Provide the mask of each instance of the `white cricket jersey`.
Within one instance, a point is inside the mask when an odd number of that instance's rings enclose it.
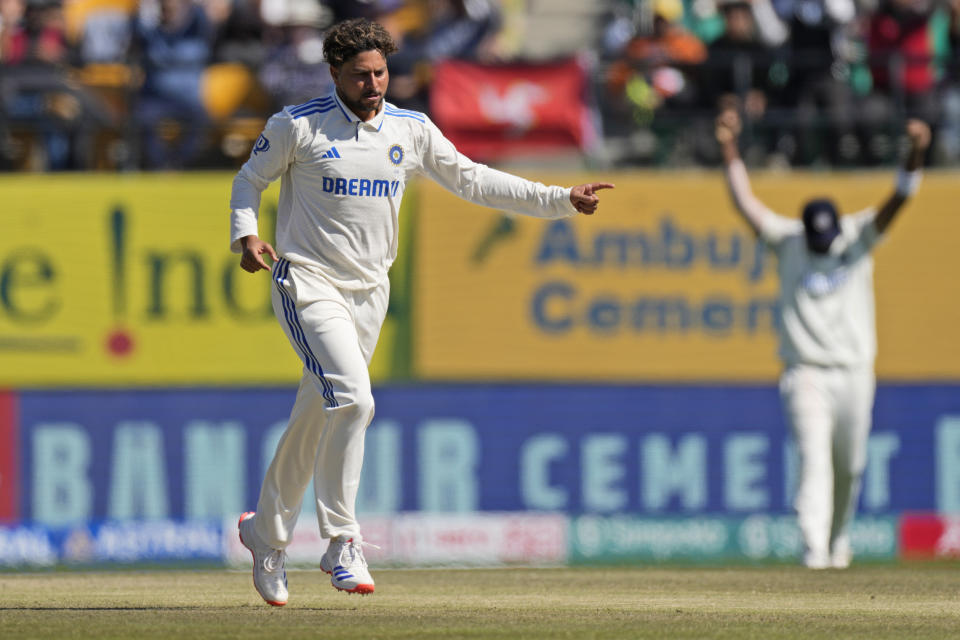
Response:
[[[536,183],[475,163],[459,153],[425,114],[396,108],[385,101],[379,115],[364,123],[344,105],[335,93],[284,110],[270,117],[249,158],[234,179],[231,198],[231,250],[240,253],[239,238],[258,233],[257,220],[261,193],[275,178],[282,177],[276,228],[276,251],[291,262],[314,265],[338,287],[355,290],[376,287],[384,281],[397,253],[400,203],[407,183],[414,175],[426,175],[463,199],[485,206],[543,218],[560,218],[577,214],[569,199],[570,189]]]
[[[872,250],[880,238],[875,223],[876,212],[873,208],[839,218],[841,234],[833,242],[828,255],[815,254],[807,248],[803,225],[800,220],[783,217],[769,212],[760,219],[759,235],[777,256],[780,285],[779,301],[781,310],[780,355],[786,365],[804,364],[850,367],[872,365],[876,354],[876,340]]]

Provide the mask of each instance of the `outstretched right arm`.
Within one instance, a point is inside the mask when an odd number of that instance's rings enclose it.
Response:
[[[778,216],[763,204],[752,192],[746,168],[738,152],[737,143],[741,126],[739,117],[736,111],[729,109],[724,111],[717,117],[715,125],[715,134],[721,149],[728,187],[735,206],[757,235],[762,236],[764,232]]]
[[[597,191],[614,188],[614,184],[603,182],[581,184],[573,187],[548,186],[497,170],[480,163],[476,163],[460,153],[430,120],[426,120],[420,134],[418,145],[422,172],[451,192],[466,200],[480,205],[530,216],[551,219],[569,217],[579,213],[590,215],[597,210],[600,198]]]

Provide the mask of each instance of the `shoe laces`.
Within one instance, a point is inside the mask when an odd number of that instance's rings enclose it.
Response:
[[[275,572],[283,569],[285,564],[285,552],[281,549],[274,549],[263,558],[263,568],[268,572]]]
[[[362,566],[366,566],[367,563],[363,554],[363,548],[364,546],[376,549],[381,549],[377,545],[361,540],[357,541],[352,538],[343,543],[338,556],[338,561],[341,566],[346,567],[352,566],[355,562],[359,561]]]

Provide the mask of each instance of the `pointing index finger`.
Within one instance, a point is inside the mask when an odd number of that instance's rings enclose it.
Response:
[[[615,185],[611,183],[591,183],[590,187],[593,191],[601,189],[611,189],[615,188]]]

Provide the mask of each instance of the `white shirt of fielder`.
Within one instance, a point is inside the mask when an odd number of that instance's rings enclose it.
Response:
[[[726,111],[717,118],[717,138],[721,146],[730,191],[739,212],[777,256],[781,307],[780,354],[786,366],[780,380],[781,401],[799,454],[797,488],[794,503],[805,548],[803,562],[808,568],[846,568],[854,555],[848,529],[855,510],[865,464],[875,388],[873,368],[876,346],[872,251],[901,206],[918,187],[923,154],[929,143],[929,127],[916,120],[906,126],[912,147],[904,169],[898,176],[896,190],[879,208],[837,218],[838,232],[824,252],[808,244],[803,222],[776,215],[752,194],[745,166],[738,155],[736,143],[740,125],[736,112]],[[816,231],[814,218],[807,220]]]
[[[343,104],[336,92],[300,105],[288,107],[271,117],[250,156],[234,180],[231,202],[231,250],[240,253],[240,238],[257,234],[257,216],[261,193],[273,180],[282,176],[276,231],[277,252],[291,262],[314,266],[337,287],[350,290],[367,289],[382,285],[397,254],[400,204],[407,184],[416,175],[428,176],[456,195],[477,204],[543,218],[561,218],[578,214],[570,200],[570,188],[542,185],[474,162],[461,154],[424,113],[399,109],[387,102],[371,120],[364,122]]]
[[[786,367],[798,364],[850,367],[872,366],[876,353],[875,310],[872,251],[881,237],[875,225],[876,210],[872,208],[839,217],[840,233],[831,245],[828,254],[817,254],[807,248],[803,224],[800,220],[779,215],[764,207],[754,216],[758,235],[776,256],[780,286],[779,297],[781,330],[779,355]]]

